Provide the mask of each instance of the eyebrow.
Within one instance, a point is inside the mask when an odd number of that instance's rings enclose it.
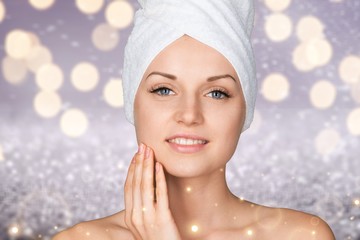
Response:
[[[209,82],[225,78],[229,78],[233,79],[236,84],[236,80],[232,75],[228,74],[223,74],[225,75],[221,75],[209,77],[207,79],[208,83]],[[150,77],[152,75],[159,75],[167,78],[173,80],[177,80],[177,77],[171,74],[159,72],[157,72],[156,71],[149,74],[146,79]]]

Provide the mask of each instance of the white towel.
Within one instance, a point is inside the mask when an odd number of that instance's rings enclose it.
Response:
[[[126,117],[130,123],[134,124],[134,98],[142,77],[151,61],[168,45],[185,34],[213,48],[224,55],[233,66],[237,73],[240,80],[246,104],[246,113],[245,122],[242,131],[246,130],[251,124],[253,117],[257,91],[257,84],[255,70],[255,62],[250,39],[254,20],[254,11],[253,0],[139,0],[141,7],[135,14],[134,27],[129,37],[125,48],[123,69],[122,74],[124,97],[124,105]]]

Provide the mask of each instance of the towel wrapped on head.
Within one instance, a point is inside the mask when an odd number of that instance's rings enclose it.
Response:
[[[253,0],[139,0],[141,7],[135,14],[134,27],[128,39],[125,49],[123,70],[122,74],[124,97],[124,105],[126,118],[130,123],[134,124],[134,103],[135,95],[145,72],[147,68],[154,58],[166,47],[185,34],[213,48],[222,54],[232,65],[236,71],[240,80],[246,104],[246,111],[245,122],[242,131],[246,130],[251,124],[253,117],[257,91],[257,86],[254,56],[250,39],[254,20],[254,11]]]

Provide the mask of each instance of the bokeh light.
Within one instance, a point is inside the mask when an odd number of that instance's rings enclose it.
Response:
[[[96,26],[92,33],[92,41],[95,47],[100,50],[105,51],[109,51],[113,49],[118,45],[119,39],[119,35],[118,30],[108,24],[104,23]]]
[[[310,100],[313,106],[320,109],[324,109],[328,108],[332,106],[335,100],[337,92],[335,86],[330,82],[326,80],[322,80],[317,82],[312,86],[310,93]]]
[[[94,64],[87,62],[79,62],[73,69],[71,73],[71,81],[73,85],[77,90],[85,92],[90,91],[94,89],[98,83],[99,79],[99,74],[98,70]]]
[[[24,82],[26,79],[27,72],[28,72],[26,64],[24,60],[14,59],[8,56],[6,56],[2,61],[2,67],[1,65],[2,74],[5,80],[10,83],[14,85],[18,85]]]
[[[11,57],[15,59],[24,59],[29,53],[31,49],[32,45],[32,41],[30,37],[27,32],[24,31],[19,29],[16,29],[11,31],[6,35],[5,42],[5,50],[7,54]]]
[[[356,82],[360,81],[360,57],[353,55],[348,55],[350,56],[346,56],[341,62],[339,68],[339,74],[341,78],[345,83],[350,83],[348,84],[354,83],[358,83]]]
[[[360,104],[360,78],[359,81],[357,83],[353,84],[350,85],[351,91],[350,89],[351,93],[351,96],[356,103]]]
[[[265,0],[264,2],[267,7],[271,10],[276,12],[283,11],[289,7],[291,3],[291,0]]]
[[[123,94],[122,81],[119,79],[117,79],[113,78],[115,79],[110,79],[107,83],[104,88],[103,95],[106,102],[111,106],[116,108],[121,107],[124,105],[123,98]]]
[[[0,23],[3,21],[6,15],[6,10],[5,6],[1,0],[0,3]]]
[[[267,16],[265,24],[265,31],[269,39],[275,42],[280,42],[285,40],[291,36],[292,30],[293,27],[291,19],[286,15],[281,13],[275,13],[268,16]]]
[[[273,73],[266,77],[262,83],[261,92],[265,99],[272,102],[278,102],[284,100],[289,94],[290,89],[290,85],[287,78],[283,75],[278,73]]]
[[[307,53],[307,42],[306,42],[298,45],[294,50],[292,54],[292,62],[296,69],[302,72],[307,72],[312,70],[316,67],[315,66],[309,59]]]
[[[134,10],[131,4],[128,2],[124,0],[116,0],[109,3],[105,11],[105,17],[108,23],[112,26],[119,29],[122,29],[127,27],[132,23],[134,14]]]
[[[66,111],[65,111],[61,117],[60,122],[60,127],[63,133],[69,137],[75,138],[79,137],[85,133],[87,131],[89,123],[86,114],[82,111],[78,109],[70,109]]]
[[[17,224],[11,224],[8,229],[8,233],[11,237],[15,237],[19,235],[21,232],[20,226]]]
[[[347,118],[347,127],[349,131],[352,135],[359,136],[360,134],[360,108],[355,108],[357,109],[352,110],[349,114]]]
[[[44,118],[51,118],[57,115],[61,109],[62,103],[61,97],[55,92],[49,91],[41,91],[35,96],[33,105],[35,110],[38,115]]]
[[[309,62],[314,65],[318,67],[323,66],[329,63],[333,54],[333,52],[332,45],[325,39],[314,39],[307,42],[307,46],[306,53],[308,57]]]
[[[340,142],[341,141],[341,137],[339,133],[334,129],[324,129],[320,132],[319,132],[315,139],[315,147],[317,152],[322,155],[326,155],[332,153],[336,148]]]
[[[25,59],[29,70],[35,73],[37,72],[39,68],[43,65],[48,64],[52,62],[52,55],[49,49],[44,46],[38,45],[37,45],[32,48],[31,49],[29,53],[26,57]]]
[[[61,86],[63,82],[63,73],[61,69],[58,65],[50,63],[51,64],[46,64],[41,66],[39,70],[36,73],[36,82],[39,88],[43,90],[52,91],[58,90]]]
[[[191,231],[194,233],[198,232],[199,231],[199,227],[196,225],[192,225],[191,227]]]
[[[94,14],[100,11],[104,4],[104,0],[76,0],[76,5],[77,7],[82,13],[87,14]]]
[[[30,5],[36,9],[39,10],[45,10],[51,7],[55,2],[55,0],[29,0]]]
[[[324,38],[324,32],[323,34],[324,28],[324,24],[317,17],[313,16],[305,16],[301,18],[296,27],[296,34],[300,41],[305,42],[315,38],[319,39]]]

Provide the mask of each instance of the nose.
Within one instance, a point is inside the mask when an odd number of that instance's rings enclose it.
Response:
[[[201,104],[201,101],[195,97],[184,96],[183,98],[179,99],[178,105],[176,107],[175,115],[175,119],[178,123],[183,124],[187,126],[198,125],[202,123],[203,123],[204,119],[203,112]]]

